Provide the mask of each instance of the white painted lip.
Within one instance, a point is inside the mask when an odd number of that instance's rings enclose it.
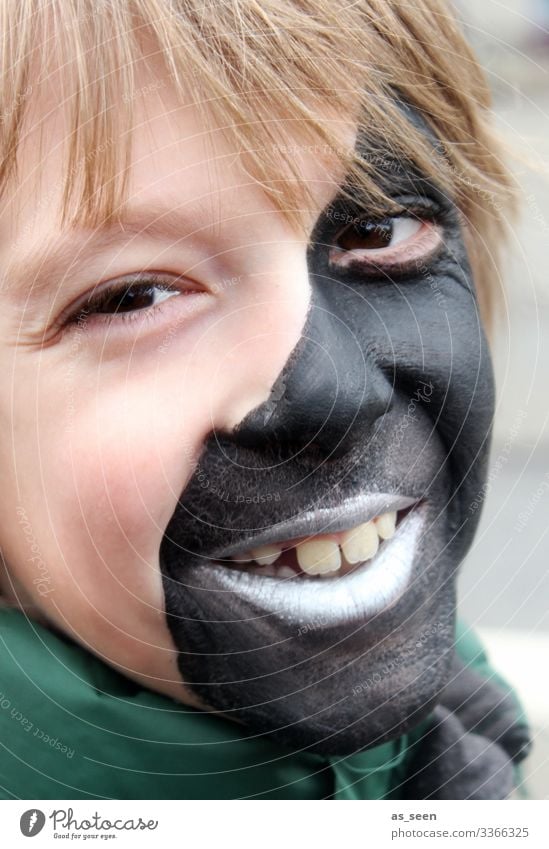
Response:
[[[214,572],[211,588],[219,591],[232,592],[247,600],[254,609],[281,616],[288,624],[298,626],[319,619],[326,628],[351,621],[372,618],[395,604],[409,585],[419,542],[427,524],[428,504],[422,501],[401,520],[393,537],[383,543],[375,557],[347,574],[332,578],[303,578],[287,579],[257,575],[245,570],[229,569],[220,563],[213,562],[199,569]]]

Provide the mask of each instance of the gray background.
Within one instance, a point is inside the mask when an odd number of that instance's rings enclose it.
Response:
[[[506,263],[504,308],[493,344],[498,390],[498,409],[488,491],[476,543],[463,567],[459,588],[459,613],[479,631],[493,663],[518,690],[535,732],[534,754],[527,760],[525,787],[531,798],[549,798],[549,583],[549,321],[549,0],[462,0],[456,3],[470,39],[486,70],[493,90],[497,124],[511,150],[513,170],[523,189],[523,205],[520,223],[511,235]]]

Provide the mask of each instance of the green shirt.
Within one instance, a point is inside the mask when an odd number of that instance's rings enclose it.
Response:
[[[38,624],[17,610],[0,609],[0,799],[243,799],[364,799],[399,798],[399,785],[406,775],[410,748],[428,726],[428,719],[400,738],[347,757],[325,757],[304,752],[293,752],[224,718],[189,708],[132,682],[69,639]],[[480,671],[493,676],[482,647],[472,633],[462,628],[458,633],[456,647],[461,656]]]

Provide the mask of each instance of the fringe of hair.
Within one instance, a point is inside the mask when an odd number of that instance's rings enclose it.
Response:
[[[311,200],[310,189],[299,173],[299,160],[287,155],[286,146],[298,143],[338,163],[372,215],[387,211],[387,200],[379,186],[384,154],[416,166],[454,199],[460,210],[482,314],[488,325],[497,300],[499,251],[514,211],[517,193],[491,124],[489,92],[483,74],[445,0],[363,0],[358,4],[342,0],[115,0],[0,0],[2,84],[0,95],[0,193],[17,174],[17,154],[30,101],[49,74],[61,68],[60,101],[68,111],[70,128],[61,222],[95,226],[114,217],[125,196],[129,171],[136,65],[145,55],[161,61],[185,103],[191,98],[205,120],[222,129],[241,155],[246,169],[289,221],[300,227]],[[368,160],[340,146],[340,122],[355,121],[379,154]],[[395,102],[395,96],[419,110],[441,143],[438,152],[407,120]]]

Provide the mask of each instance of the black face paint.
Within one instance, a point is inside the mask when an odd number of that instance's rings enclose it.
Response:
[[[251,412],[232,433],[212,433],[168,527],[160,551],[168,623],[178,650],[181,675],[206,704],[289,746],[342,755],[395,738],[421,721],[436,704],[452,663],[456,571],[471,542],[479,516],[470,506],[483,487],[494,402],[492,371],[456,210],[433,186],[400,168],[386,169],[387,188],[396,201],[433,217],[444,230],[442,247],[432,256],[399,271],[365,275],[357,264],[344,270],[329,265],[329,248],[343,221],[359,213],[339,195],[319,217],[307,254],[313,298],[301,338],[273,388],[269,400]],[[382,544],[376,558],[345,577],[282,579],[263,577],[223,566],[222,560],[260,544],[350,528],[392,508],[402,510],[396,536]]]

